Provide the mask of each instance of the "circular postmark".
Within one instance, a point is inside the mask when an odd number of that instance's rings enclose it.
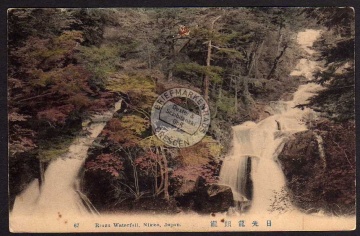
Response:
[[[210,124],[210,112],[209,107],[204,98],[198,93],[190,89],[182,88],[174,88],[166,91],[159,96],[154,103],[151,112],[151,125],[156,136],[168,146],[181,148],[191,146],[199,142],[205,135]]]

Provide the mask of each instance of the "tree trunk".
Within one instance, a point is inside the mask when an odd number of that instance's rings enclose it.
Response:
[[[322,137],[319,133],[314,132],[314,135],[318,144],[318,149],[320,158],[322,161],[323,165],[323,169],[325,170],[327,166],[326,157],[324,149],[324,143]]]
[[[238,102],[238,80],[235,76],[235,99],[234,104],[235,108],[234,106],[235,110],[235,114],[237,114]]]
[[[133,173],[134,178],[135,190],[137,196],[135,197],[138,198],[140,197],[140,193],[139,184],[138,175],[135,163],[133,162],[132,161]]]
[[[28,98],[22,99],[15,102],[22,102],[38,98],[46,96],[53,95],[56,93],[54,92],[50,92],[48,93],[47,93],[35,96]]]
[[[218,108],[218,103],[221,102],[222,92],[222,83],[220,83],[219,86],[218,98],[215,104],[215,106],[214,111],[212,115],[212,119],[216,117],[217,116]]]
[[[168,170],[168,164],[165,156],[164,159],[164,176],[165,174],[164,179],[164,196],[165,200],[169,201],[169,194],[168,190],[169,186],[169,182],[168,175],[169,175]]]
[[[251,105],[254,101],[251,96],[249,90],[249,78],[254,67],[255,61],[254,63],[256,56],[256,52],[257,48],[255,48],[255,49],[251,56],[249,56],[249,65],[247,75],[243,77],[243,81],[242,79],[244,89],[243,92],[243,96],[245,105]]]
[[[44,164],[45,166],[44,161],[43,163],[40,159],[39,162],[39,173],[40,171],[39,175],[40,179],[39,177],[39,185],[41,186],[44,182],[45,177],[44,176],[45,168]]]
[[[158,196],[162,191],[162,190],[164,183],[164,170],[161,162],[162,160],[160,159],[156,161],[159,166],[160,176],[160,182],[159,186],[156,185],[156,190],[155,195]],[[156,149],[156,154],[159,154],[160,152],[157,147]],[[157,178],[157,174],[156,173],[156,178]],[[156,183],[157,183],[157,181],[156,179]]]
[[[171,81],[173,74],[173,68],[170,68],[168,72],[167,80],[170,81]]]
[[[190,37],[185,43],[184,45],[179,48],[179,50],[175,51],[175,56],[179,53],[190,43],[191,39]]]
[[[171,44],[171,51],[170,55],[171,54],[169,62],[170,63],[168,73],[167,80],[169,81],[171,80],[173,75],[173,71],[175,60],[176,53],[175,48],[175,39],[172,39]]]
[[[270,79],[272,75],[275,71],[277,67],[278,63],[280,59],[283,55],[288,46],[287,47],[287,43],[283,48],[280,53],[275,59],[273,63],[273,65],[267,77],[265,78],[268,80]]]
[[[203,91],[204,97],[206,102],[208,102],[209,98],[208,94],[209,92],[209,77],[206,73],[205,75],[204,80],[204,93]],[[208,43],[207,56],[206,63],[207,69],[209,69],[211,61],[211,41],[210,39]]]
[[[257,53],[255,60],[254,71],[255,69],[254,76],[255,74],[255,79],[258,79],[259,78],[258,74],[258,70],[259,60],[261,56],[264,42],[265,42],[265,38],[260,45],[260,46]]]
[[[169,194],[168,190],[169,186],[169,181],[168,176],[169,174],[168,169],[168,165],[165,153],[163,148],[161,146],[161,151],[163,159],[164,165],[164,199],[168,201],[169,201]]]
[[[244,90],[243,92],[244,102],[246,106],[249,105],[250,105],[250,101],[252,101],[251,96],[249,91],[249,87],[248,85],[249,81],[248,80],[248,76],[244,76],[243,79],[243,84]]]
[[[281,30],[279,30],[279,36],[278,41],[277,54],[279,53],[281,49],[281,45],[283,36],[281,33]]]
[[[157,196],[158,186],[158,182],[157,177],[158,179],[158,173],[157,175],[158,171],[157,161],[158,163],[157,159],[155,164],[154,171],[154,196]]]
[[[204,77],[203,88],[203,92],[205,101],[208,102],[209,100],[209,87],[210,83],[209,80],[210,80],[208,75],[206,73]],[[211,58],[212,46],[212,42],[210,38],[208,42],[208,43],[206,63],[207,70],[209,70],[209,68],[211,65]],[[210,33],[214,32],[213,31],[215,22],[222,16],[217,16],[212,22],[210,26]]]

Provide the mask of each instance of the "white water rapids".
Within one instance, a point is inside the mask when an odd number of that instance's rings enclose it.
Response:
[[[272,211],[280,206],[275,204],[280,204],[276,200],[283,196],[286,184],[284,175],[278,162],[277,158],[288,138],[294,133],[306,130],[305,122],[316,118],[316,113],[308,108],[303,109],[295,108],[296,105],[303,104],[322,87],[313,83],[308,83],[300,86],[294,94],[292,101],[280,101],[270,103],[270,108],[272,115],[256,124],[256,123],[249,121],[233,127],[233,147],[232,154],[225,158],[220,174],[220,183],[230,186],[233,192],[235,202],[248,207],[251,203],[250,213],[255,212],[260,212],[264,213]],[[312,73],[316,67],[316,63],[305,58],[301,59],[296,68],[290,75],[303,76],[309,80],[313,78]],[[319,35],[319,31],[305,31],[298,34],[298,42],[310,55],[314,52],[309,48],[313,42]],[[249,157],[251,160],[251,173],[250,177],[253,182],[253,199],[250,201],[246,196],[247,168]],[[282,210],[292,210],[290,205],[281,206]],[[236,210],[244,211],[241,208]]]
[[[220,183],[227,185],[233,188],[234,200],[239,201],[249,201],[245,196],[245,187],[247,178],[246,173],[248,158],[251,157],[251,178],[253,181],[253,197],[251,211],[257,212],[261,211],[263,212],[268,211],[276,194],[279,195],[285,187],[285,180],[280,166],[277,161],[277,157],[281,151],[284,144],[292,134],[306,130],[305,120],[310,119],[314,119],[316,116],[312,110],[307,108],[303,109],[295,108],[296,105],[303,103],[305,99],[321,88],[317,85],[310,83],[305,85],[301,85],[295,94],[293,101],[273,103],[273,109],[275,114],[257,123],[251,122],[246,122],[240,125],[233,127],[234,138],[233,139],[233,150],[231,155],[225,158],[220,174]]]
[[[321,87],[310,83],[300,86],[291,101],[282,101],[271,103],[270,108],[274,114],[258,123],[248,122],[233,127],[234,132],[232,153],[224,161],[221,173],[221,182],[232,187],[235,199],[239,201],[248,201],[244,197],[246,190],[244,173],[247,167],[246,158],[251,157],[251,176],[253,183],[253,196],[250,211],[240,214],[216,214],[216,217],[187,213],[181,213],[173,215],[151,214],[103,214],[99,216],[92,216],[79,195],[79,180],[78,176],[86,157],[89,146],[99,134],[112,115],[119,107],[119,102],[115,109],[94,119],[88,130],[91,134],[86,137],[81,137],[70,146],[69,153],[64,158],[59,158],[51,163],[45,173],[45,184],[39,189],[37,180],[31,183],[25,191],[16,198],[13,209],[10,215],[10,230],[17,232],[136,232],[143,231],[156,232],[185,231],[253,231],[320,230],[349,230],[355,227],[355,217],[330,217],[319,214],[315,215],[304,214],[290,206],[286,206],[287,212],[270,212],[271,206],[274,201],[275,193],[281,193],[285,185],[285,179],[280,167],[276,160],[285,142],[292,134],[307,129],[304,123],[305,119],[313,119],[317,116],[312,110],[308,109],[303,110],[294,108],[295,105],[303,103]],[[142,226],[146,222],[163,224],[167,223],[174,223],[182,225],[176,228],[159,227],[147,228],[134,228],[130,227],[118,228],[109,227],[103,228],[95,227],[96,223],[111,225],[115,222],[128,223],[137,223]],[[303,58],[292,73],[294,75],[302,75],[310,79],[313,71],[317,66],[315,62]],[[298,42],[309,53],[314,52],[309,48],[318,35],[319,31],[307,30],[298,34]],[[226,227],[220,223],[224,220],[232,220],[232,227]],[[213,219],[218,221],[218,228],[210,228],[210,223]],[[245,220],[246,228],[240,228],[236,223],[240,220]],[[252,227],[251,222],[255,220],[259,222],[259,227]],[[266,224],[267,220],[273,220],[270,228]]]
[[[292,101],[281,101],[270,103],[270,110],[272,110],[272,115],[264,119],[258,123],[248,122],[233,127],[233,150],[231,154],[225,158],[220,174],[220,183],[230,186],[233,192],[235,203],[235,208],[230,208],[228,214],[250,218],[276,219],[282,223],[284,228],[288,227],[292,230],[302,230],[306,229],[310,230],[350,229],[355,227],[355,216],[343,217],[330,216],[326,215],[321,212],[312,214],[308,214],[304,213],[292,206],[286,192],[286,181],[280,165],[277,158],[282,150],[285,143],[293,134],[301,131],[308,130],[304,122],[316,119],[318,115],[312,110],[308,108],[303,109],[295,108],[296,105],[306,103],[306,100],[323,88],[315,83],[308,83],[300,86],[294,94]],[[303,76],[309,80],[313,78],[312,74],[316,69],[320,69],[315,61],[310,60],[310,55],[315,52],[309,48],[321,32],[312,30],[307,30],[298,34],[298,42],[308,54],[308,58],[301,58],[295,70],[290,74],[296,76]],[[251,160],[251,172],[250,177],[253,182],[253,193],[251,201],[245,197],[246,192],[245,187],[247,179],[246,172],[246,167],[249,157]],[[320,151],[324,156],[321,137],[317,139]],[[246,212],[241,206],[250,207]]]
[[[115,107],[111,110],[100,114],[93,115],[89,121],[83,122],[89,124],[82,129],[87,134],[77,137],[70,146],[68,152],[50,163],[44,174],[44,182],[40,188],[38,179],[35,179],[15,200],[12,212],[10,217],[17,216],[38,217],[56,216],[64,217],[74,215],[87,215],[92,211],[97,211],[90,206],[86,207],[83,202],[82,195],[79,188],[80,180],[78,176],[81,168],[87,156],[87,151],[94,141],[96,137],[100,134],[106,124],[112,117],[115,112],[120,109],[121,101],[115,103]]]

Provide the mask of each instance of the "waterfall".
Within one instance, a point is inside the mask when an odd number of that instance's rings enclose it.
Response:
[[[115,104],[115,109],[105,113],[93,116],[88,122],[84,122],[84,132],[88,136],[80,136],[72,143],[67,154],[51,162],[45,173],[45,181],[39,189],[38,180],[34,180],[21,194],[16,197],[13,209],[10,215],[10,230],[16,232],[70,232],[74,233],[85,232],[141,232],[150,231],[154,232],[199,231],[258,231],[329,230],[350,230],[356,228],[355,217],[324,217],[320,214],[312,215],[294,211],[290,213],[277,216],[267,214],[283,191],[285,184],[285,179],[278,162],[277,158],[285,143],[292,134],[306,129],[305,123],[307,119],[316,119],[316,113],[307,108],[302,110],[294,107],[298,104],[304,103],[312,94],[318,91],[322,87],[312,83],[299,86],[291,101],[285,101],[271,102],[266,110],[273,115],[257,123],[249,121],[233,127],[232,151],[224,160],[220,174],[220,182],[231,187],[236,202],[241,204],[239,210],[251,204],[249,211],[238,218],[238,214],[228,215],[216,213],[208,216],[182,212],[174,215],[169,214],[115,213],[105,213],[100,216],[92,217],[90,204],[82,194],[79,188],[79,174],[87,156],[88,148],[103,129],[106,123],[120,107],[121,101]],[[142,226],[145,222],[158,223],[170,222],[181,224],[183,227],[165,228],[126,227],[116,228],[110,227],[96,228],[96,224],[106,225],[113,222],[120,222],[127,225],[137,223]],[[310,79],[311,72],[317,65],[311,61],[301,59],[297,67],[291,74],[296,75],[302,75]],[[218,228],[210,228],[210,221],[218,220]],[[219,222],[232,220],[232,227],[227,227]],[[246,223],[246,228],[236,227],[240,220]],[[323,145],[320,135],[317,139],[319,147]],[[259,227],[252,227],[251,222],[259,222]],[[267,226],[267,220],[272,220],[272,227]],[[254,187],[249,190],[249,185]],[[304,36],[305,39],[312,38]]]
[[[220,174],[220,183],[232,187],[233,196],[235,203],[239,208],[239,203],[249,202],[249,198],[247,188],[247,183],[248,179],[247,177],[249,160],[250,156],[254,156],[254,150],[257,150],[252,147],[251,136],[251,128],[257,125],[253,122],[247,122],[240,126],[236,126],[232,128],[234,138],[232,143],[233,147],[231,155],[225,159]]]
[[[44,182],[40,188],[36,178],[15,200],[13,209],[11,213],[11,217],[39,216],[40,217],[54,216],[56,215],[60,217],[64,216],[87,215],[92,212],[96,212],[87,199],[80,191],[80,182],[79,173],[86,159],[88,150],[97,136],[101,133],[107,122],[112,118],[114,113],[121,108],[121,100],[115,104],[114,108],[109,111],[99,114],[94,115],[87,121],[82,123],[87,125],[83,128],[83,132],[87,135],[78,135],[70,146],[67,153],[52,161],[45,172],[44,178]]]
[[[291,210],[291,206],[279,206],[279,204],[286,204],[283,200],[281,203],[277,200],[280,198],[284,199],[286,182],[285,178],[277,159],[285,143],[292,134],[306,130],[305,122],[310,119],[315,119],[317,115],[314,111],[308,108],[302,109],[296,108],[295,106],[303,103],[315,93],[322,89],[322,86],[313,83],[309,83],[299,86],[298,90],[294,93],[292,101],[284,101],[270,102],[269,106],[266,110],[270,110],[272,115],[261,121],[257,124],[249,121],[233,127],[233,145],[231,153],[225,158],[220,173],[220,183],[232,187],[235,204],[244,205],[251,205],[249,212],[272,212],[274,209]],[[295,76],[303,76],[309,80],[312,79],[312,73],[317,66],[316,62],[303,58],[299,62],[295,69],[291,74]],[[320,33],[306,32],[299,33],[298,42],[310,55],[314,52],[308,48]],[[246,189],[247,183],[252,180],[252,190]],[[247,167],[250,159],[251,161],[251,174],[249,175]],[[246,197],[248,192],[252,192],[252,199]],[[244,210],[240,208],[240,214]],[[306,36],[310,33],[312,37]]]
[[[315,84],[310,83],[305,85],[301,85],[298,90],[294,95],[294,100],[286,102],[282,101],[278,104],[273,104],[276,108],[275,114],[265,119],[258,123],[248,122],[233,127],[233,148],[231,154],[225,158],[220,173],[220,183],[231,187],[233,192],[235,202],[245,203],[251,200],[251,211],[271,211],[271,206],[275,198],[284,191],[285,185],[285,179],[277,159],[287,139],[294,133],[307,130],[305,122],[308,117],[315,118],[316,116],[315,112],[307,108],[303,109],[295,108],[295,105],[300,104],[314,92],[318,91],[321,87]],[[249,159],[251,159],[251,179],[253,183],[253,199],[248,199],[246,186],[249,179],[247,168]]]

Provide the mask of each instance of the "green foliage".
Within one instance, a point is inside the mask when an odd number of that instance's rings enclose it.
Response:
[[[224,114],[224,116],[231,117],[233,117],[235,114],[235,100],[234,96],[231,95],[225,91],[222,92],[224,95],[220,97],[217,101],[217,106],[220,112]]]
[[[126,115],[128,116],[124,116],[120,119],[123,128],[132,130],[132,131],[138,135],[140,135],[144,132],[149,128],[149,120],[147,120],[135,115]]]
[[[118,73],[113,75],[112,77],[108,79],[106,86],[107,89],[114,92],[119,92],[128,95],[131,101],[131,106],[138,108],[143,109],[149,112],[154,102],[158,95],[155,92],[155,83],[150,77],[134,74],[135,75],[122,74]]]
[[[114,118],[109,121],[106,127],[103,132],[104,135],[115,144],[117,145],[121,145],[125,147],[132,146],[137,146],[139,141],[141,141],[143,136],[144,132],[150,128],[149,120],[140,117],[136,115],[127,115],[120,118]]]
[[[130,75],[116,74],[108,80],[106,88],[114,92],[119,92],[127,94],[134,93],[140,94],[141,93],[149,94],[154,95],[155,84],[154,83],[150,78],[142,77],[138,75]]]
[[[354,119],[355,113],[355,85],[354,62],[354,11],[350,8],[323,8],[305,11],[308,16],[312,16],[315,14],[318,21],[328,27],[329,31],[323,32],[322,35],[315,44],[314,49],[318,51],[317,58],[325,62],[325,68],[321,71],[315,72],[313,81],[322,85],[326,88],[321,91],[315,96],[310,99],[309,103],[304,105],[321,112],[324,116],[336,121],[345,121]]]
[[[84,40],[84,45],[88,46],[95,45],[97,46],[100,45],[103,39],[104,28],[106,24],[109,24],[110,19],[108,19],[109,9],[101,9],[103,10],[97,9],[87,8],[85,9],[69,9],[68,11],[76,21],[71,24],[71,28],[72,27],[82,32],[83,32]]]
[[[165,190],[165,177],[170,177],[170,182],[179,177],[186,179],[186,175],[194,179],[203,174],[208,182],[215,181],[215,172],[220,156],[227,152],[231,137],[231,125],[257,117],[250,114],[259,108],[251,104],[277,99],[296,86],[298,81],[294,82],[287,76],[298,59],[294,34],[302,28],[298,9],[276,8],[259,9],[255,8],[166,8],[165,9],[14,9],[9,11],[9,73],[8,78],[10,155],[14,156],[37,152],[40,161],[49,161],[66,153],[75,133],[81,129],[81,119],[95,111],[106,110],[117,95],[123,98],[123,109],[110,120],[101,134],[102,142],[86,168],[94,170],[115,185],[117,199],[132,195],[137,199],[143,194],[139,189],[145,189],[157,196]],[[153,103],[159,94],[170,87],[186,86],[197,91],[209,91],[209,103],[213,117],[211,127],[205,138],[194,146],[178,150],[168,147],[151,133],[149,116]],[[348,26],[347,10],[333,18],[338,27],[318,42],[320,57],[325,59],[327,69],[316,74],[316,81],[327,88],[311,101],[310,106],[335,117],[353,116],[353,46],[352,25]],[[331,27],[334,10],[328,9],[320,14],[319,23]],[[288,48],[277,64],[276,70],[268,81],[267,78],[279,51],[286,44]],[[184,25],[191,30],[188,36],[178,35],[179,25]],[[165,81],[165,73],[170,80]]]
[[[180,72],[188,75],[197,78],[204,75],[208,75],[209,76],[211,81],[215,83],[219,83],[221,80],[221,74],[223,71],[222,67],[216,66],[211,66],[207,67],[207,66],[200,65],[194,62],[195,63],[180,63],[175,65],[174,69],[176,72]]]
[[[205,136],[201,141],[201,143],[205,144],[208,151],[210,155],[210,156],[215,157],[219,157],[221,153],[223,148],[221,144],[210,136]]]
[[[38,155],[38,159],[43,162],[48,162],[62,156],[68,152],[70,144],[75,140],[75,137],[71,136],[57,136],[57,137],[47,140],[42,140],[39,144]]]
[[[58,35],[62,32],[69,29],[71,25],[76,21],[67,11],[63,11],[60,9],[52,8],[44,9],[40,8],[36,9],[16,8],[18,9],[10,9],[8,12],[8,25],[9,33],[8,31],[9,45],[12,48],[18,46],[22,46],[26,40],[30,37],[40,37],[43,39],[50,38],[56,35]]]
[[[140,140],[139,145],[141,147],[144,149],[154,147],[163,147],[165,144],[159,138],[154,135],[152,135]]]
[[[81,47],[79,57],[80,61],[85,64],[87,69],[93,73],[94,79],[92,79],[100,84],[110,75],[115,72],[117,68],[119,63],[120,49],[118,46],[110,45],[102,45],[99,47],[94,46],[86,47]]]
[[[139,141],[138,145],[144,149],[154,147],[161,147],[165,146],[164,142],[161,141],[157,136],[153,135],[151,135]]]
[[[179,158],[181,158],[181,165],[184,166],[202,166],[208,164],[212,161],[216,160],[218,159],[221,152],[222,148],[221,144],[215,140],[210,136],[205,136],[200,142],[192,146],[184,148],[182,148],[178,150]]]
[[[234,49],[223,48],[219,48],[215,53],[215,55],[222,56],[226,57],[231,60],[237,59],[241,60],[245,59],[243,53],[240,52]]]
[[[96,86],[103,88],[107,78],[117,71],[120,67],[120,59],[121,55],[125,54],[133,50],[137,46],[134,44],[123,45],[115,44],[103,44],[100,46],[90,46],[86,47],[84,46],[80,48],[80,52],[78,56],[79,61],[86,66],[86,67],[92,74],[91,83]]]

